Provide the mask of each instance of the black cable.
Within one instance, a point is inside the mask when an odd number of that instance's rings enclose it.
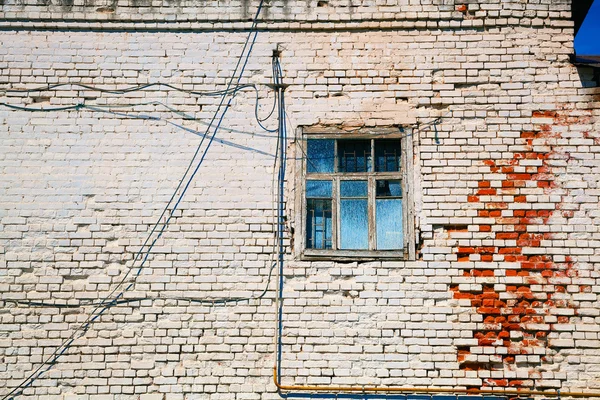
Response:
[[[133,286],[135,280],[128,285],[122,292],[110,301],[107,301],[125,281],[132,269],[129,269],[121,281],[89,315],[85,322],[80,325],[50,356],[24,380],[3,397],[2,400],[13,399],[15,395],[21,394],[23,389],[28,387],[45,372],[50,369],[72,344],[77,339],[76,334],[80,331],[85,334],[93,322],[97,319],[107,310],[116,305],[122,295]],[[184,188],[158,235],[149,246],[136,273],[135,278],[139,275],[155,243],[162,235],[189,186],[203,161],[208,150],[231,103],[232,99],[230,98],[200,159],[198,164],[188,179]],[[256,25],[264,0],[261,0],[254,19],[253,24],[226,90],[221,92],[222,96],[220,103],[211,120],[211,124],[207,130],[207,135],[223,104],[236,77],[237,70],[252,36],[253,38],[238,77],[236,87],[238,86],[247,63],[257,36]],[[183,177],[166,207],[134,259],[134,264],[141,256],[141,252],[148,242],[184,181],[194,162],[204,141],[203,137]],[[45,370],[41,370],[44,366],[48,366]]]
[[[114,302],[114,306],[118,305],[150,300],[150,301],[167,300],[186,301],[195,303],[216,305],[214,304],[226,304],[231,302],[235,302],[255,300],[263,298],[266,294],[272,277],[272,272],[277,264],[276,262],[271,265],[266,281],[265,287],[258,296],[242,297],[214,298],[167,297],[142,297],[118,300]],[[99,302],[82,302],[78,304],[61,303],[33,300],[4,299],[4,303],[13,303],[17,305],[24,305],[32,307],[76,308],[91,306],[100,306],[105,303]],[[111,111],[97,110],[91,106],[83,106],[93,111],[110,112],[118,115],[122,115]],[[275,58],[273,64],[274,78],[277,83],[278,79],[277,74],[278,73],[275,67]],[[143,116],[133,116],[136,118],[148,119],[151,117]],[[277,105],[281,108],[281,104],[279,100]],[[153,104],[153,101],[146,104]]]
[[[277,104],[279,104],[279,92],[275,86],[274,95],[274,99],[273,106],[270,112],[265,119],[261,119],[258,114],[258,92],[255,104],[255,118],[259,126],[264,130],[268,132],[278,132],[278,128],[273,129],[269,129],[265,127],[262,123],[270,118],[275,110]],[[272,75],[276,87],[277,84],[277,79],[275,67],[275,60],[272,63]]]
[[[232,88],[228,88],[224,90],[212,91],[198,91],[188,90],[163,82],[157,82],[129,87],[122,89],[104,89],[91,85],[79,83],[68,82],[68,83],[51,84],[28,89],[10,89],[0,90],[6,93],[29,93],[54,90],[61,87],[68,86],[80,87],[84,89],[111,94],[125,94],[142,90],[157,86],[166,88],[185,93],[201,96],[221,96],[248,87],[256,87],[253,84],[237,85]]]
[[[264,298],[268,291],[274,268],[277,264],[272,263],[267,276],[265,287],[258,296],[238,297],[214,298],[202,298],[180,297],[164,297],[160,296],[154,297],[141,297],[122,299],[114,302],[115,306],[139,301],[152,300],[150,301],[166,300],[187,301],[192,303],[207,304],[213,305],[218,304],[236,303],[244,301],[258,300]],[[76,308],[92,306],[102,306],[103,302],[92,302],[76,304],[49,302],[45,301],[33,300],[3,299],[4,303],[11,303],[19,305],[24,305],[32,307]]]
[[[0,106],[4,106],[8,108],[21,111],[36,112],[49,112],[79,110],[83,108],[87,108],[94,111],[103,112],[99,109],[121,108],[152,105],[159,105],[180,116],[185,120],[196,121],[203,123],[201,119],[192,116],[167,105],[159,101],[151,101],[149,102],[126,104],[99,104],[89,105],[84,103],[80,103],[75,105],[47,108],[38,108],[23,106],[0,102]],[[271,117],[277,104],[277,93],[275,92],[273,107],[266,118],[259,118],[258,113],[260,95],[256,85],[241,85],[229,93],[235,96],[244,89],[249,88],[254,89],[256,98],[254,110],[255,117],[259,126],[264,130],[271,133],[277,132],[277,129],[268,129],[262,123]],[[224,127],[220,128],[226,130],[233,132],[259,137],[266,137],[271,138],[272,136],[259,134],[250,132],[246,132]],[[160,117],[145,116],[137,119],[162,120]],[[125,114],[120,114],[123,116],[135,118]]]
[[[82,104],[72,105],[60,107],[46,108],[32,108],[23,106],[19,106],[11,104],[0,102],[0,105],[4,106],[8,108],[21,111],[36,112],[53,112],[60,111],[79,110],[82,108]]]
[[[149,120],[162,121],[177,128],[204,138],[205,138],[207,134],[171,121],[167,119],[163,119],[158,117],[143,115],[132,115],[125,113],[117,112],[106,109],[106,110],[99,108],[96,106],[83,105],[82,108],[97,112],[120,116],[125,118]],[[275,157],[275,155],[266,152],[249,146],[241,145],[225,139],[220,139],[216,138],[215,141],[228,146],[240,149],[253,152],[270,157]],[[226,129],[225,127],[220,129]]]

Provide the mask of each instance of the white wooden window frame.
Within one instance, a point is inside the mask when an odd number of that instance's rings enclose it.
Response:
[[[298,139],[296,143],[299,147],[296,152],[296,172],[295,187],[300,189],[295,191],[295,211],[296,233],[294,249],[295,255],[298,259],[307,260],[337,260],[360,261],[383,260],[415,260],[414,176],[412,132],[410,128],[394,127],[386,127],[362,128],[351,133],[333,127],[299,127],[296,133]],[[368,180],[369,198],[368,202],[369,212],[369,239],[370,247],[374,248],[376,226],[373,209],[375,205],[375,180],[400,180],[402,189],[403,235],[403,248],[395,250],[366,250],[316,249],[306,247],[306,221],[307,205],[305,192],[307,177],[307,139],[393,139],[399,138],[401,142],[401,161],[400,172],[375,172],[375,158],[372,159],[373,171],[357,173],[310,173],[311,180],[329,180],[333,181],[332,208],[332,224],[334,247],[339,246],[339,223],[340,197],[337,192],[340,180]],[[335,166],[339,162],[335,154]]]

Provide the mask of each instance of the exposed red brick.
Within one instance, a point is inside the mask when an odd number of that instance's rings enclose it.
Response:
[[[458,352],[462,370],[487,371],[510,368],[516,364],[515,355],[526,354],[540,354],[539,348],[548,348],[547,337],[553,326],[547,324],[545,318],[555,308],[573,308],[572,301],[564,298],[568,283],[547,284],[549,279],[558,278],[570,283],[577,272],[574,268],[574,260],[569,257],[562,263],[556,263],[550,255],[525,255],[523,249],[540,247],[543,240],[553,239],[553,233],[537,233],[538,229],[533,227],[547,224],[550,218],[557,213],[563,218],[571,218],[576,214],[571,210],[563,210],[559,202],[553,210],[527,210],[521,209],[505,211],[508,215],[502,216],[503,210],[509,210],[508,203],[480,196],[513,195],[515,203],[527,204],[527,193],[522,188],[536,188],[550,191],[557,186],[551,166],[546,161],[552,158],[568,159],[563,155],[551,152],[545,153],[533,151],[534,140],[560,136],[560,130],[553,129],[553,125],[568,125],[572,123],[581,123],[583,117],[568,117],[554,111],[535,111],[533,117],[546,118],[555,122],[536,126],[534,130],[521,132],[520,138],[523,150],[513,154],[512,159],[483,160],[483,164],[488,167],[491,173],[503,173],[497,177],[500,189],[493,188],[489,180],[479,181],[475,193],[467,198],[470,203],[482,203],[483,209],[478,209],[477,216],[484,218],[494,218],[496,225],[501,225],[504,229],[495,232],[489,223],[478,225],[479,232],[489,232],[493,239],[508,241],[502,246],[459,247],[457,252],[458,260],[467,261],[471,254],[478,254],[482,261],[502,260],[519,264],[519,268],[503,270],[506,277],[522,277],[522,283],[506,285],[504,290],[511,295],[504,299],[492,284],[483,285],[482,290],[460,291],[457,284],[451,287],[455,299],[468,299],[476,312],[482,315],[483,321],[473,333],[478,345],[484,347],[505,347],[503,352],[492,352],[500,357],[502,363],[467,362],[466,354],[471,354],[470,350],[463,349]],[[521,388],[534,386],[534,380],[542,378],[535,368],[529,372],[530,380],[485,378],[482,386],[496,386]],[[464,272],[464,277],[496,277],[495,269],[471,269]],[[533,166],[520,164],[522,160],[541,160],[542,165]],[[571,317],[562,315],[557,317],[559,324],[569,323]],[[578,292],[592,291],[590,285],[578,285]],[[511,332],[519,332],[518,339],[511,337]],[[535,293],[532,289],[532,285],[538,285]],[[539,287],[549,287],[540,291]]]
[[[519,237],[519,233],[515,232],[500,232],[496,234],[496,239],[513,240],[517,239]]]
[[[482,189],[478,190],[477,195],[496,195],[496,189],[492,188],[488,188],[486,189]]]
[[[555,111],[545,110],[547,111],[533,111],[532,116],[534,118],[556,118],[557,116],[557,112]]]
[[[514,199],[515,202],[521,203],[525,203],[526,201],[526,196],[522,195],[523,196],[516,196]]]

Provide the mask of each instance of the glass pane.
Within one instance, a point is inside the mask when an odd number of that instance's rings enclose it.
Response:
[[[306,238],[307,248],[322,249],[331,249],[332,245],[332,200],[318,199],[307,199],[307,221]]]
[[[376,172],[389,172],[400,171],[400,166],[401,148],[400,139],[383,139],[379,140],[375,140]]]
[[[377,250],[382,250],[403,249],[402,207],[402,199],[376,199],[376,244]]]
[[[371,171],[372,167],[370,140],[338,140],[338,148],[339,172],[364,172]]]
[[[334,169],[334,140],[330,139],[311,139],[307,141],[307,173],[332,173]]]
[[[340,184],[341,197],[346,198],[367,197],[367,181],[341,181]]]
[[[331,198],[332,194],[332,182],[328,180],[307,180],[306,183],[306,198]]]
[[[367,199],[342,199],[340,202],[341,209],[340,216],[340,245],[341,249],[368,249],[368,238]]]
[[[400,180],[378,180],[376,186],[376,198],[385,197],[402,197],[402,191],[401,184]]]

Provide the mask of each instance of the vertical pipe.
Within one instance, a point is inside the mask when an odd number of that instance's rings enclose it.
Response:
[[[278,154],[279,160],[278,189],[278,196],[279,200],[278,211],[278,252],[279,274],[278,305],[278,320],[277,361],[276,359],[277,368],[278,384],[281,384],[282,343],[283,317],[283,289],[284,279],[283,275],[284,261],[284,195],[284,188],[286,161],[286,133],[283,91],[281,79],[281,73],[278,56],[278,51],[274,51],[273,58],[273,62],[274,66],[273,70],[275,87],[278,98],[278,122],[279,144]]]

